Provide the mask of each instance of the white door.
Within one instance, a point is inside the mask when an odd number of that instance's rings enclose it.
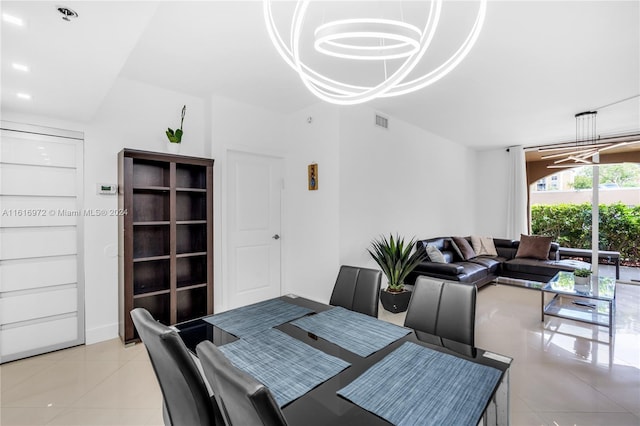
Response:
[[[229,150],[227,158],[227,236],[228,240],[226,281],[228,285],[229,297],[229,309],[280,296],[281,292],[281,241],[280,237],[281,215],[281,196],[283,181],[283,172],[282,159],[274,157],[250,154]]]
[[[84,308],[81,231],[82,171],[83,157],[82,134],[3,123],[0,138],[0,363],[84,343]],[[58,133],[54,136],[42,134],[47,132]]]

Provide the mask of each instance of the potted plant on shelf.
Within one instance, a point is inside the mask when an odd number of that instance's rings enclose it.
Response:
[[[183,130],[182,130],[184,118],[186,113],[186,105],[184,105],[182,109],[181,115],[181,119],[180,128],[174,130],[170,128],[165,132],[168,138],[169,142],[169,150],[172,152],[178,152],[183,134]]]
[[[406,245],[403,237],[390,235],[389,238],[382,236],[378,239],[373,241],[371,249],[367,249],[369,253],[380,267],[387,278],[388,282],[387,288],[381,291],[380,296],[381,303],[386,310],[395,313],[406,311],[412,292],[404,288],[404,280],[413,269],[426,257],[426,253],[421,251],[415,251],[412,253],[415,240],[413,239]]]
[[[574,283],[578,290],[585,287],[589,287],[590,283],[590,277],[593,272],[589,269],[584,268],[580,268],[573,271],[574,277]]]

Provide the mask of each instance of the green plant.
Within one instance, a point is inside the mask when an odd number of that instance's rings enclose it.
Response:
[[[574,276],[579,277],[589,277],[592,273],[593,272],[589,269],[583,268],[579,268],[574,271]]]
[[[551,235],[562,247],[591,248],[591,219],[592,211],[589,202],[580,204],[539,205],[531,206],[531,221],[532,233],[538,235]],[[640,246],[637,241],[640,233],[640,205],[628,206],[619,202],[607,205],[599,204],[599,250],[620,251],[622,264],[638,264],[640,260]]]
[[[396,234],[395,240],[391,233],[388,239],[383,236],[376,240],[372,241],[372,249],[366,249],[380,267],[388,280],[388,285],[387,290],[391,292],[399,292],[403,290],[404,286],[404,280],[411,271],[426,257],[426,253],[422,251],[416,251],[412,253],[415,240],[413,239],[406,245],[403,238]]]
[[[166,132],[165,132],[168,138],[171,143],[181,143],[181,140],[183,133],[182,127],[186,111],[186,105],[184,105],[182,109],[181,118],[180,128],[175,130],[175,131],[169,127]]]

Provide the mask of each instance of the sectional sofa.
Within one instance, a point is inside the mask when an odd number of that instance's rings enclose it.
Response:
[[[559,260],[559,244],[549,241],[541,241],[539,237],[522,236],[524,243],[521,247],[521,240],[514,240],[498,238],[492,238],[487,242],[487,238],[467,237],[440,237],[416,241],[416,250],[427,252],[427,258],[415,268],[406,280],[406,284],[413,284],[418,276],[422,275],[475,285],[479,288],[495,280],[499,277],[508,277],[543,282],[548,282],[558,271],[572,271],[578,268],[590,268],[589,263],[568,259]],[[492,240],[495,250],[495,254],[487,254],[485,249],[489,246]],[[543,256],[538,243],[547,244],[548,250],[544,250],[547,256]],[[464,240],[468,245],[467,249],[476,246],[476,250],[460,250],[460,246],[465,246]],[[478,239],[485,242],[478,251]],[[531,244],[538,244],[537,248],[532,251]],[[434,248],[443,256],[435,253]]]

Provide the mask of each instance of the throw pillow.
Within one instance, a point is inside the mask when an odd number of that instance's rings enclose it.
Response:
[[[452,241],[454,248],[463,260],[468,260],[472,258],[476,257],[476,254],[466,238],[462,237],[452,237]]]
[[[478,255],[486,255],[497,256],[498,254],[492,237],[471,236],[471,241],[474,252]]]
[[[536,236],[532,236],[521,234],[521,236],[517,252],[515,258],[532,258],[542,260],[548,260],[549,253],[552,241],[552,237]]]
[[[426,251],[429,258],[431,262],[438,263],[446,263],[446,261],[443,254],[442,253],[438,248],[433,245],[427,245],[426,247]]]

